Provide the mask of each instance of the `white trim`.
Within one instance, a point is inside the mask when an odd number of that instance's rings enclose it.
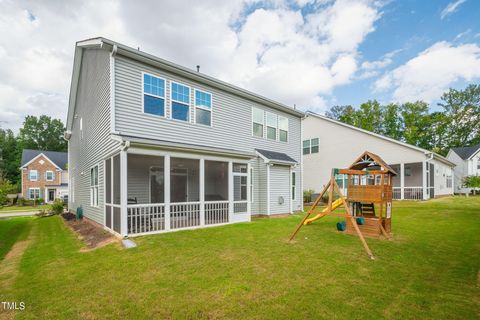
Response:
[[[156,150],[144,148],[129,147],[129,154],[149,155],[156,156],[169,156],[177,158],[194,159],[198,160],[202,158],[209,161],[218,161],[227,162],[233,159],[235,159],[234,161],[238,163],[248,163],[250,159],[237,158],[233,156],[214,156],[199,154],[188,152],[184,153],[167,150]]]
[[[480,148],[479,148],[473,153],[472,154],[467,160],[471,160],[480,152]]]
[[[195,121],[192,122],[191,115],[191,109],[192,105],[191,100],[192,99],[191,95],[192,89],[191,87],[180,82],[170,80],[170,105],[169,103],[170,108],[169,119],[189,123],[195,123]],[[188,95],[189,101],[190,102],[186,103],[182,101],[172,99],[173,92],[172,85],[173,83],[186,87],[190,90]],[[174,119],[172,115],[173,115],[173,102],[175,102],[183,105],[187,105],[189,109],[187,115],[188,113],[188,119],[186,120],[178,119]]]
[[[46,170],[45,173],[45,181],[50,181],[50,182],[55,180],[55,172],[51,170]],[[49,172],[52,173],[52,179],[48,179],[48,175],[47,175]]]
[[[255,106],[251,106],[251,126],[250,128],[251,132],[251,136],[256,138],[265,139],[266,137],[266,124],[265,126],[266,121],[265,110],[257,107]],[[256,109],[262,111],[262,117],[263,121],[262,126],[262,136],[260,137],[254,134],[253,125],[254,124],[261,124],[259,123],[254,121],[253,114],[254,114],[253,109]]]
[[[267,215],[270,215],[270,164],[267,164]]]
[[[170,204],[171,206],[170,199],[170,183],[171,185],[170,178],[170,156],[171,155],[168,154],[164,155],[164,202],[165,208],[164,206],[165,216],[165,231],[169,231],[170,229]]]
[[[264,111],[265,113],[266,132],[266,139],[272,141],[277,141],[279,140],[278,133],[278,114],[267,111]],[[275,139],[272,139],[268,137],[268,127],[273,128],[273,127],[268,125],[268,116],[271,115],[275,116],[276,120],[275,133]]]
[[[40,199],[40,187],[30,187],[32,188],[27,188],[28,198],[30,200],[36,200]],[[38,190],[38,198],[31,198],[30,195],[30,190]]]
[[[290,139],[289,138],[289,130],[290,132],[289,123],[290,123],[289,118],[285,116],[277,115],[277,119],[278,135],[278,141],[284,143],[288,143]],[[286,129],[287,135],[287,140],[285,141],[280,140],[280,131],[286,131],[279,128],[280,118],[282,118],[286,119],[287,123],[287,131]]]
[[[28,177],[29,181],[35,182],[40,180],[39,179],[38,170],[28,170]],[[35,172],[36,174],[35,173],[36,178],[34,179],[31,178],[31,172]]]
[[[194,88],[193,89],[193,99],[194,117],[193,122],[200,125],[207,127],[213,127],[213,105],[214,107],[213,98],[213,94],[210,92],[205,90]],[[211,105],[210,109],[206,107],[196,105],[196,95],[197,91],[208,94],[210,95],[211,101],[210,100]],[[196,118],[196,109],[198,108],[210,112],[210,126],[204,124],[198,123],[197,123]]]
[[[387,137],[381,135],[376,133],[365,130],[333,119],[331,119],[325,116],[320,115],[310,111],[306,111],[306,116],[312,116],[324,120],[346,127],[357,131],[362,132],[375,137],[406,147],[424,153],[425,155],[429,154],[433,154],[438,160],[446,163],[451,166],[455,166],[455,164],[444,157],[431,151],[418,147],[409,144]]]
[[[303,190],[303,186],[304,180],[303,181],[304,174],[304,168],[303,163],[304,165],[303,154],[303,147],[302,143],[303,139],[303,118],[300,122],[301,133],[300,146],[300,168],[301,166],[300,175],[300,180],[301,198],[300,196],[301,209],[303,212],[304,208]]]
[[[200,184],[199,188],[200,206],[200,226],[204,226],[205,224],[205,160],[204,158],[200,158],[199,167],[199,176]]]
[[[228,196],[229,206],[228,208],[229,222],[230,224],[233,220],[234,212],[234,193],[233,172],[233,161],[229,159],[228,164]]]
[[[142,71],[141,74],[141,99],[142,113],[148,115],[164,118],[167,118],[167,102],[166,95],[167,81],[165,78],[152,74],[148,72]],[[164,81],[164,97],[148,93],[145,93],[144,88],[144,76],[146,75],[160,79]],[[147,113],[145,112],[144,99],[144,95],[146,95],[164,100],[164,116],[160,115],[151,113]]]
[[[90,207],[97,208],[99,208],[99,197],[100,193],[99,189],[100,183],[99,178],[100,168],[99,163],[95,164],[89,168],[89,176],[88,185],[90,201]],[[91,185],[92,173],[92,169],[94,169],[97,168],[97,185]],[[94,190],[93,189],[94,193],[96,187],[96,194],[97,192],[96,199],[96,204],[94,203],[95,201],[92,201],[96,198],[92,195],[92,187]]]
[[[116,102],[115,97],[116,92],[115,83],[115,59],[117,48],[115,44],[110,55],[110,130],[112,133],[115,132],[116,123],[115,122],[115,107],[116,109],[115,102]]]
[[[25,168],[33,162],[38,158],[41,156],[42,156],[46,159],[58,169],[60,170],[64,170],[61,168],[55,163],[50,159],[42,152],[33,158],[22,166],[19,168]]]
[[[128,176],[127,151],[123,150],[120,153],[120,201],[121,211],[120,218],[121,216],[120,227],[120,234],[123,236],[128,236],[128,211],[127,207],[128,201],[128,189],[127,191]],[[113,228],[113,219],[112,221],[112,230]],[[112,176],[114,175],[112,171]]]
[[[401,200],[405,199],[404,193],[405,185],[405,163],[400,163],[400,188],[401,194],[400,198]]]
[[[428,163],[425,159],[423,162],[422,160],[422,184],[423,200],[427,200],[428,199],[427,190],[427,167]]]
[[[254,188],[253,181],[253,169],[251,166],[250,161],[247,165],[247,212],[250,216],[251,214],[251,205],[253,201],[253,192]]]

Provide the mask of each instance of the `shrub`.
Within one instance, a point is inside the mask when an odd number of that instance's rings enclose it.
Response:
[[[20,206],[26,206],[28,202],[28,200],[22,197],[18,199],[17,204]]]
[[[36,200],[36,204],[39,205],[44,204],[44,199],[43,198],[39,198]]]
[[[468,188],[472,188],[477,189],[475,188],[480,188],[480,176],[475,176],[471,175],[473,176],[468,176],[464,178],[463,182],[464,186]],[[474,192],[475,194],[475,191]]]
[[[314,199],[311,199],[312,195],[314,192],[314,190],[310,189],[306,190],[304,190],[303,193],[304,203],[308,203],[312,201]]]
[[[51,205],[50,207],[51,211],[55,214],[60,214],[62,213],[64,208],[63,201],[60,199],[56,199]]]
[[[8,203],[8,199],[7,194],[14,193],[16,192],[16,186],[12,184],[9,180],[4,180],[0,182],[0,206],[2,206]]]

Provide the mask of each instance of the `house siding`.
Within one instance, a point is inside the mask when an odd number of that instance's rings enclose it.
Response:
[[[110,56],[107,51],[100,49],[85,49],[83,53],[83,58],[80,73],[76,107],[75,112],[76,116],[73,121],[71,137],[69,141],[69,160],[70,184],[69,209],[74,210],[82,206],[84,216],[102,224],[104,223],[104,165],[103,160],[118,147],[118,143],[110,137],[110,60]],[[90,207],[90,168],[95,165],[99,165],[99,192],[98,207]],[[83,140],[80,133],[80,119],[83,119]]]
[[[298,162],[300,166],[296,168],[299,186],[302,184],[300,172],[301,156],[301,118],[254,102],[224,91],[185,79],[169,72],[149,66],[119,55],[115,59],[115,130],[122,135],[197,145],[207,145],[211,147],[231,149],[252,154],[256,148],[286,153]],[[190,119],[194,119],[194,88],[212,93],[212,127],[168,119],[170,112],[170,87],[172,80],[190,87],[191,102],[190,109]],[[252,136],[252,106],[289,118],[289,131],[288,142],[273,141]],[[142,72],[146,72],[160,77],[166,80],[165,112],[168,118],[143,113],[142,102],[143,96],[142,85]],[[252,208],[252,213],[266,213],[267,206],[266,201],[266,170],[265,163],[261,164],[259,159],[252,159],[251,164],[254,168],[254,188],[256,195]],[[293,206],[294,210],[301,209],[301,198],[299,195]],[[297,188],[297,192],[301,194],[301,188]],[[288,174],[284,179],[289,179]],[[255,204],[256,200],[260,203]]]
[[[270,168],[270,209],[270,214],[284,214],[290,212],[290,197],[291,192],[290,187],[290,167],[286,166],[274,165]],[[280,203],[280,197],[284,198],[283,199],[283,203]]]

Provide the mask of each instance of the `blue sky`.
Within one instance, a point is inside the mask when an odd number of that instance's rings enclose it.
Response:
[[[0,8],[0,127],[18,129],[26,115],[46,114],[64,120],[66,116],[75,41],[102,36],[193,69],[201,64],[201,72],[302,110],[312,110],[322,113],[334,105],[352,105],[356,107],[370,99],[376,99],[383,103],[425,100],[435,110],[440,95],[450,87],[463,88],[469,83],[480,83],[480,0],[409,1],[405,0],[224,0],[148,0],[136,1],[102,0],[65,1],[1,0]]]

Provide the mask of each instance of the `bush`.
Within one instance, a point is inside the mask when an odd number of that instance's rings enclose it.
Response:
[[[28,200],[22,197],[18,199],[17,204],[19,206],[26,206],[28,202]]]
[[[39,199],[36,199],[35,203],[37,204],[35,205],[40,205],[45,203],[44,199],[42,198],[38,198]]]
[[[465,187],[470,188],[477,189],[475,188],[480,188],[480,176],[475,176],[471,175],[473,176],[468,176],[464,178],[463,183]],[[476,192],[474,191],[473,191],[474,193]]]
[[[60,199],[56,199],[51,205],[50,207],[51,211],[55,214],[60,214],[62,213],[64,208],[63,201]]]
[[[303,193],[304,203],[309,203],[313,201],[312,196],[312,195],[314,192],[314,190],[310,189],[308,190],[304,190]]]

